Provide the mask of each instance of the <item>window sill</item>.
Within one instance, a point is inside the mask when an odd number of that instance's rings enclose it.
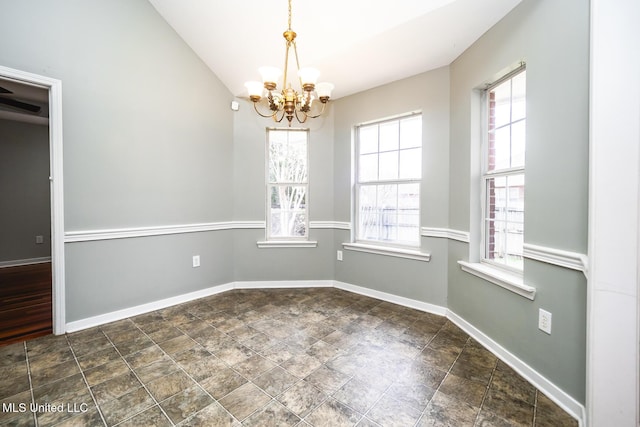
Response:
[[[431,255],[430,253],[424,253],[417,250],[404,249],[366,244],[358,243],[343,243],[343,247],[348,250],[369,253],[415,260],[427,262],[430,261]]]
[[[507,272],[483,263],[472,263],[464,261],[457,261],[463,271],[481,278],[502,287],[526,298],[532,300],[534,300],[536,292],[536,288],[524,284],[523,277],[518,275]]]
[[[264,249],[267,248],[313,248],[317,247],[317,241],[299,240],[293,240],[289,241],[281,240],[275,240],[273,241],[258,241],[257,244],[258,248]]]

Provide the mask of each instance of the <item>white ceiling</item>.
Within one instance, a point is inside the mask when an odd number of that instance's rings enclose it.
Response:
[[[299,35],[296,39],[301,66],[313,66],[321,71],[320,80],[335,83],[334,99],[361,91],[449,64],[522,0],[292,0],[292,29]],[[246,96],[244,81],[260,79],[257,68],[268,64],[283,69],[285,43],[281,33],[287,29],[287,16],[288,8],[286,0],[148,0],[155,8],[235,96]]]

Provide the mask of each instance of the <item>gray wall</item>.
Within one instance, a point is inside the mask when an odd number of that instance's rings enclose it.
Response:
[[[233,170],[233,121],[229,104],[233,97],[208,68],[174,32],[146,0],[73,1],[28,0],[19,2],[2,1],[4,21],[0,29],[0,65],[53,77],[62,80],[64,163],[65,231],[79,231],[229,221],[233,214],[233,197],[228,184]],[[67,322],[232,281],[233,267],[230,257],[233,252],[233,242],[227,232],[211,232],[201,236],[185,235],[66,244],[66,268]],[[191,269],[191,256],[201,254],[203,267]]]
[[[67,322],[79,320],[200,290],[219,284],[232,282],[233,248],[232,231],[226,230],[128,239],[120,239],[66,244],[66,270]],[[201,256],[201,268],[191,268],[191,257],[196,254]]]
[[[352,135],[354,126],[361,123],[414,111],[422,111],[423,129],[423,177],[421,187],[421,227],[446,227],[448,222],[449,197],[448,184],[449,130],[449,71],[448,66],[338,100],[334,104],[335,116],[335,142],[334,155],[335,197],[334,214],[337,221],[350,222],[352,213],[351,203],[352,197]],[[446,306],[447,260],[447,242],[441,239],[422,237],[421,250],[432,254],[432,260],[427,262],[345,251],[343,262],[336,262],[336,279],[345,282],[441,306]],[[336,245],[350,241],[349,231],[336,231]]]
[[[5,120],[0,120],[0,262],[46,257],[51,256],[50,225],[49,140],[48,126]],[[36,238],[43,235],[43,244],[36,244]]]
[[[479,230],[469,219],[477,214],[479,186],[475,174],[479,165],[476,130],[473,124],[478,114],[476,88],[494,78],[507,68],[523,60],[527,62],[527,131],[525,213],[525,243],[586,254],[587,248],[588,136],[589,3],[579,0],[557,2],[525,0],[454,62],[451,69],[450,227],[472,232],[471,246],[456,242],[449,243],[449,308],[495,340],[582,403],[585,398],[586,280],[582,273],[525,259],[524,282],[537,288],[536,300],[532,302],[461,271],[456,261],[473,259],[475,247],[479,241]],[[537,330],[538,308],[543,308],[553,314],[553,333],[549,335]]]

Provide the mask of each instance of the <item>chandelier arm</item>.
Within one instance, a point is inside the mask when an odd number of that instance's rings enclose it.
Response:
[[[274,117],[277,113],[277,111],[270,114],[266,114],[266,115],[260,112],[257,107],[257,102],[254,102],[253,105],[254,105],[254,109],[258,115],[265,118]]]
[[[314,119],[320,117],[324,113],[327,103],[322,103],[322,108],[320,112],[318,114],[314,115],[304,114],[308,117]]]
[[[279,123],[284,119],[285,115],[284,109],[283,111],[282,109],[282,114],[280,118],[278,120],[277,115],[277,110],[272,116],[274,122]]]
[[[298,110],[294,110],[294,113],[297,121],[301,124],[305,123],[308,117],[309,117],[306,113],[302,112],[300,112],[304,115],[304,119],[302,121],[298,115]]]

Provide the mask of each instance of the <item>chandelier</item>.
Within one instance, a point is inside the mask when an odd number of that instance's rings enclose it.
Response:
[[[297,35],[291,28],[291,0],[288,0],[288,29],[283,33],[286,43],[283,85],[281,90],[277,90],[277,83],[282,73],[280,69],[273,67],[260,67],[259,71],[263,82],[254,81],[246,82],[245,86],[248,91],[250,100],[253,102],[256,113],[263,117],[271,117],[274,121],[279,123],[286,117],[290,127],[294,118],[300,123],[305,123],[308,118],[316,118],[322,115],[330,98],[334,85],[330,83],[316,83],[320,73],[315,68],[300,68],[299,61],[295,39]],[[297,74],[301,91],[296,91],[288,81],[289,59],[292,46],[297,69]],[[259,110],[258,103],[262,104],[260,108],[265,109],[268,104],[269,113],[264,113]],[[316,100],[320,101],[322,107],[313,107],[317,104]],[[260,102],[266,94],[266,102]]]

